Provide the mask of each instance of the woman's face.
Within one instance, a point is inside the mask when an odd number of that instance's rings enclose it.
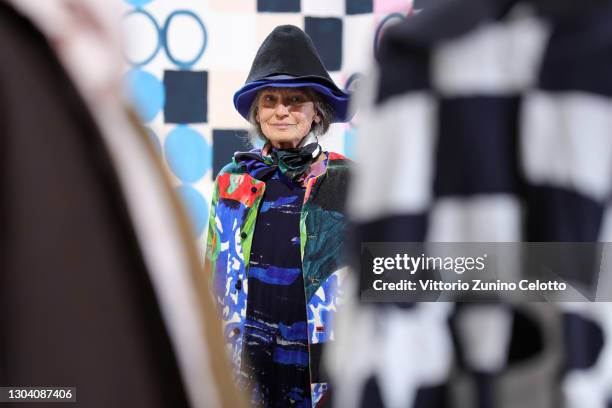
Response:
[[[318,124],[321,119],[315,110],[313,101],[305,91],[295,88],[265,88],[260,94],[257,104],[257,114],[255,119],[260,125],[262,132],[273,147],[284,149],[297,147],[301,141],[310,131],[313,121]]]

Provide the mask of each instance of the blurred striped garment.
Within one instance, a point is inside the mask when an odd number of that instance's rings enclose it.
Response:
[[[609,1],[467,0],[442,2],[386,31],[375,68],[360,90],[358,157],[349,202],[356,243],[423,241],[476,242],[541,241],[583,242],[612,241],[611,193],[612,180],[612,8]],[[612,345],[607,339],[612,333],[612,307],[606,303],[587,303],[503,305],[426,303],[408,305],[359,304],[357,295],[338,317],[337,343],[325,356],[335,389],[334,404],[338,407],[577,407],[600,408],[612,406]],[[587,280],[597,278],[586,265],[578,265]],[[605,250],[595,261],[606,267],[609,256]]]

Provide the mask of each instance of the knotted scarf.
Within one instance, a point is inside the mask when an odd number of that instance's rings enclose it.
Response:
[[[282,149],[271,148],[268,155],[263,155],[262,150],[256,149],[246,152],[238,152],[234,154],[234,162],[240,165],[245,166],[248,173],[252,176],[260,180],[264,180],[271,176],[277,169],[290,179],[296,181],[306,173],[310,167],[317,159],[323,151],[315,137],[315,141],[296,148]]]

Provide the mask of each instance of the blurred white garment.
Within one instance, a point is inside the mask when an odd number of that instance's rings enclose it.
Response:
[[[177,207],[178,200],[166,179],[166,175],[149,141],[130,114],[123,96],[122,74],[127,68],[121,53],[119,31],[121,15],[120,0],[95,1],[91,0],[10,0],[14,6],[33,21],[46,37],[92,113],[113,161],[141,248],[173,346],[192,407],[214,407],[227,406],[229,401],[239,404],[229,376],[223,365],[220,324],[212,305],[199,263],[193,237],[188,233],[182,208]]]

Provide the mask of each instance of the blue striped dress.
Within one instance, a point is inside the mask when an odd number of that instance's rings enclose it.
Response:
[[[256,223],[250,255],[247,309],[243,348],[242,370],[246,375],[252,402],[257,407],[311,407],[305,292],[300,251],[300,240],[299,221],[305,190],[301,183],[290,180],[278,170],[267,176],[265,192]]]

